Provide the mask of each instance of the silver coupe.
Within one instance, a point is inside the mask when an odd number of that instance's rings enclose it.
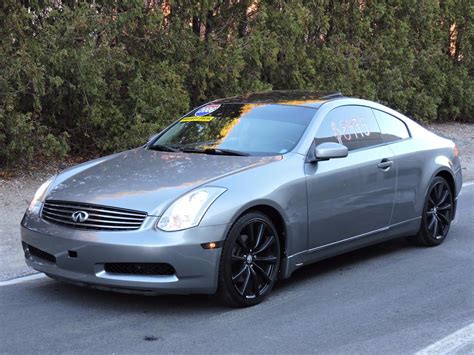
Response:
[[[36,193],[21,223],[22,242],[27,264],[53,278],[101,289],[151,294],[168,293],[214,293],[231,306],[249,306],[259,303],[269,294],[277,279],[289,277],[298,268],[319,260],[393,238],[408,236],[425,246],[435,246],[444,242],[455,214],[457,197],[462,185],[461,167],[457,148],[452,141],[435,135],[405,116],[383,105],[334,93],[323,93],[271,91],[217,100],[196,108],[150,139],[144,146],[87,162],[65,170],[45,182]]]

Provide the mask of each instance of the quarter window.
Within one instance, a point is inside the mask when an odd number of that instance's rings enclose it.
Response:
[[[411,137],[410,136],[409,132],[404,122],[393,116],[382,111],[377,110],[373,110],[381,130],[383,140],[388,143],[404,139]]]
[[[376,120],[370,108],[362,106],[342,106],[331,111],[324,119],[316,134],[315,143],[318,144],[325,142],[335,142],[345,145],[349,151],[377,145],[383,143],[380,130]]]

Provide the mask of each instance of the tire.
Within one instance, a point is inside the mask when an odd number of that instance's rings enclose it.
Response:
[[[220,262],[217,295],[222,302],[233,307],[246,307],[255,305],[263,301],[270,292],[276,282],[280,265],[280,249],[278,233],[273,223],[265,214],[258,212],[250,212],[240,217],[231,228],[224,244]]]
[[[454,202],[453,193],[449,185],[445,179],[439,176],[434,178],[430,184],[425,201],[423,210],[421,226],[419,231],[415,238],[417,244],[430,247],[439,245],[445,240],[449,230],[452,219],[454,208]]]

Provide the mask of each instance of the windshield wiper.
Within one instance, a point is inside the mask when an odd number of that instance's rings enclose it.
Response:
[[[242,156],[248,156],[251,154],[243,152],[229,149],[219,148],[211,148],[204,150],[208,153],[222,155]]]
[[[167,145],[156,144],[149,147],[148,148],[148,149],[160,151],[175,152],[180,152],[180,150],[171,146]]]
[[[187,153],[197,153],[215,155],[219,155],[240,156],[249,156],[250,154],[243,152],[233,150],[229,149],[217,148],[208,148],[204,149],[192,148],[185,148],[181,151]]]

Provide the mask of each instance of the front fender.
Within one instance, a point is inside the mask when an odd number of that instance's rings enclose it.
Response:
[[[218,198],[211,206],[203,218],[200,225],[205,227],[214,225],[229,224],[229,228],[244,212],[259,206],[267,206],[272,208],[280,214],[285,224],[287,241],[286,246],[286,253],[291,254],[307,249],[307,202],[305,178],[303,168],[305,158],[297,153],[291,157],[227,177],[214,182],[213,185],[226,187],[227,191]]]

